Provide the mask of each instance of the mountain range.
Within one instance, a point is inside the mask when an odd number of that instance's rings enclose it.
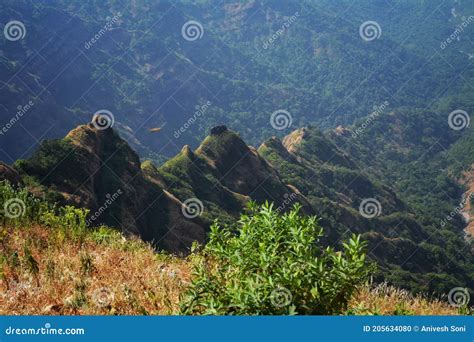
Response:
[[[61,204],[89,208],[92,215],[88,223],[95,226],[103,224],[119,228],[126,234],[137,235],[161,249],[176,253],[188,253],[193,241],[204,243],[210,225],[215,219],[230,225],[245,208],[247,202],[251,200],[261,203],[269,200],[280,211],[287,211],[297,203],[303,206],[303,213],[320,216],[320,224],[326,228],[328,242],[335,245],[351,233],[359,233],[369,242],[370,256],[380,267],[379,277],[403,286],[428,291],[443,290],[455,283],[470,284],[471,280],[472,258],[462,233],[463,222],[459,220],[441,226],[436,217],[431,217],[398,194],[393,187],[370,175],[361,167],[354,150],[350,153],[338,147],[335,142],[344,138],[349,132],[340,129],[324,133],[316,128],[307,127],[296,130],[281,140],[275,136],[266,141],[257,149],[246,144],[238,134],[223,126],[214,127],[195,151],[186,145],[179,154],[158,167],[149,160],[141,162],[137,154],[112,128],[98,129],[94,123],[76,127],[63,139],[43,142],[30,158],[18,161],[12,166],[3,163],[1,177],[12,182],[21,183],[36,195]],[[458,252],[464,250],[467,254],[460,258]]]

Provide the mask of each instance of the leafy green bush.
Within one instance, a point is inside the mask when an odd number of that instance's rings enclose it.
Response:
[[[88,209],[76,208],[72,206],[63,206],[65,207],[54,208],[41,214],[38,221],[50,227],[63,230],[66,235],[75,241],[83,241],[87,232],[86,218],[89,211]]]
[[[337,252],[332,248],[323,248],[318,245],[319,239],[324,233],[317,223],[316,217],[304,217],[299,215],[300,206],[296,205],[291,212],[280,215],[268,204],[258,206],[252,203],[249,207],[250,213],[241,215],[236,232],[228,227],[220,227],[217,222],[211,227],[210,238],[202,252],[192,255],[195,277],[182,301],[181,310],[184,314],[220,314],[257,315],[288,314],[333,314],[342,312],[357,286],[366,280],[373,267],[367,264],[364,251],[365,243],[361,242],[359,237],[353,236],[348,242],[343,244],[343,251]]]
[[[5,181],[0,183],[0,203],[3,207],[0,207],[0,224],[7,224],[17,226],[40,223],[63,231],[65,235],[79,241],[82,241],[87,231],[86,218],[90,210],[77,208],[70,206],[58,207],[44,200],[35,197],[24,188],[18,188],[14,187],[9,183]]]
[[[37,217],[38,213],[44,212],[48,207],[47,203],[36,198],[23,188],[15,188],[7,181],[2,181],[0,184],[0,223],[8,223],[15,226],[29,222],[36,217]]]

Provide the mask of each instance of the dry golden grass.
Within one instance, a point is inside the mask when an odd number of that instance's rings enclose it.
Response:
[[[60,233],[37,225],[29,228],[9,228],[6,237],[0,245],[0,256],[10,259],[8,263],[3,262],[3,280],[0,284],[0,314],[16,315],[45,314],[113,314],[126,315],[145,314],[164,315],[177,313],[179,296],[189,278],[189,271],[185,260],[156,254],[150,246],[136,239],[125,240],[117,233],[113,233],[104,243],[94,241],[93,235],[88,235],[83,243],[61,238]],[[29,245],[33,258],[37,262],[39,270],[36,277],[25,254],[25,245]]]
[[[349,313],[354,314],[401,315],[455,315],[459,314],[457,310],[448,303],[435,299],[430,299],[420,296],[414,296],[407,291],[383,283],[373,286],[367,285],[360,288],[358,292],[354,295],[349,304]]]
[[[86,234],[82,242],[67,236],[67,231],[35,225],[21,228],[0,227],[0,315],[29,315],[33,314],[54,315],[67,315],[71,314],[88,315],[140,315],[144,314],[161,315],[177,314],[179,309],[179,299],[191,277],[189,260],[155,253],[149,245],[136,239],[125,239],[118,233],[105,229]],[[379,314],[383,315],[404,314],[429,315],[455,315],[457,311],[443,302],[412,296],[407,292],[383,284],[375,287],[362,287],[349,303],[348,314]]]

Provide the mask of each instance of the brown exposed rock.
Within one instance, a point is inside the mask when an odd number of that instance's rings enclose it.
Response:
[[[292,153],[296,152],[299,146],[305,137],[306,131],[305,127],[294,131],[285,137],[282,142],[283,146],[291,153]]]
[[[464,230],[470,239],[474,237],[474,209],[472,206],[472,200],[474,197],[474,163],[471,167],[470,171],[464,173],[461,182],[463,184],[467,187],[465,194],[464,192],[465,203],[461,213],[463,216],[467,224]]]
[[[340,125],[334,129],[334,133],[338,136],[346,136],[351,134],[351,131],[348,129]]]

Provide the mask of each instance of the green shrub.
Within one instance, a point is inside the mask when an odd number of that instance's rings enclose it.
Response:
[[[115,241],[121,241],[121,239],[122,235],[118,231],[113,229],[106,226],[100,226],[98,227],[94,227],[90,233],[90,237],[92,241],[98,244],[107,244],[111,243]]]
[[[87,233],[87,228],[86,219],[89,211],[88,209],[76,208],[72,206],[63,206],[65,207],[54,208],[41,214],[38,221],[50,227],[63,230],[66,235],[75,241],[83,241]]]
[[[210,239],[202,251],[193,255],[194,278],[187,292],[182,299],[181,310],[183,314],[250,315],[296,314],[333,314],[340,313],[345,309],[349,299],[358,285],[365,281],[373,268],[367,264],[364,251],[365,243],[360,242],[360,237],[353,236],[348,242],[343,244],[343,251],[337,252],[332,248],[323,248],[318,245],[319,238],[324,234],[315,217],[305,217],[299,215],[300,206],[295,206],[291,212],[280,215],[268,204],[258,206],[252,203],[249,207],[249,214],[242,214],[236,230],[226,227],[220,227],[217,221],[211,228]]]
[[[0,207],[0,224],[8,224],[17,227],[21,226],[41,223],[60,231],[66,236],[72,238],[73,240],[82,242],[86,236],[87,230],[86,220],[89,210],[78,208],[71,206],[58,207],[44,200],[36,198],[25,188],[16,188],[5,181],[0,183],[0,203],[3,207]],[[0,242],[2,242],[4,231],[0,230]]]
[[[29,222],[37,217],[38,213],[46,211],[48,207],[47,203],[36,198],[32,195],[24,188],[18,188],[14,187],[7,181],[2,181],[0,184],[0,223],[7,223],[16,226]]]

